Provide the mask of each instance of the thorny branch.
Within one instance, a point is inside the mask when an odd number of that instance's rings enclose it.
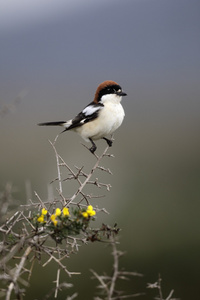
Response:
[[[95,278],[99,281],[100,285],[98,287],[101,291],[104,297],[105,298],[94,298],[96,299],[103,300],[101,299],[110,300],[118,300],[131,298],[143,295],[146,295],[143,293],[132,294],[126,295],[122,294],[122,292],[117,290],[116,287],[117,280],[120,279],[126,280],[128,277],[133,276],[137,276],[142,277],[143,275],[139,273],[135,272],[129,272],[121,271],[119,268],[119,259],[124,253],[118,250],[117,247],[115,236],[112,235],[110,239],[111,244],[112,248],[113,266],[113,271],[111,276],[104,274],[105,275],[100,275],[95,272],[95,271],[91,270]]]
[[[5,295],[7,300],[11,299],[11,294],[14,292],[20,300],[25,291],[20,287],[21,281],[25,287],[28,284],[21,277],[25,271],[29,273],[28,279],[30,279],[33,269],[34,261],[38,260],[41,261],[43,257],[49,257],[47,261],[43,264],[44,267],[54,260],[58,267],[55,281],[56,285],[54,295],[56,298],[62,286],[60,282],[60,272],[63,271],[69,276],[81,273],[69,271],[65,264],[62,262],[64,258],[69,258],[71,254],[79,251],[81,244],[86,244],[91,241],[101,241],[101,235],[108,238],[112,229],[105,225],[101,228],[93,229],[89,227],[89,219],[83,220],[81,225],[72,220],[70,224],[77,227],[72,228],[67,231],[63,232],[52,222],[50,216],[57,207],[63,208],[74,209],[78,211],[85,209],[90,205],[91,199],[97,199],[102,196],[87,194],[83,191],[87,184],[102,188],[110,189],[110,184],[102,183],[97,178],[91,179],[97,169],[111,174],[110,170],[105,168],[100,165],[104,157],[112,157],[108,152],[108,145],[100,156],[94,155],[95,162],[89,173],[86,173],[83,166],[79,167],[75,166],[75,170],[66,163],[63,158],[59,155],[55,146],[57,136],[54,142],[50,142],[55,153],[58,176],[58,188],[57,192],[59,197],[49,200],[43,200],[35,191],[35,196],[36,200],[29,199],[29,203],[21,205],[21,211],[17,211],[1,225],[0,230],[2,241],[0,244],[0,253],[2,257],[0,261],[0,267],[2,271],[0,276],[5,284],[7,283],[7,290],[3,289]],[[7,185],[5,193],[1,195],[1,200],[0,213],[5,214],[11,201],[11,186]],[[63,193],[63,184],[67,184],[72,180],[77,181],[79,186],[72,194],[71,197],[66,197]],[[44,222],[39,224],[39,218],[42,208],[45,212],[46,218]],[[95,211],[90,209],[89,213],[95,214],[102,211],[107,213],[106,209],[95,207]],[[11,261],[13,257],[18,262],[14,268],[11,267]],[[61,168],[68,171],[67,177],[62,176]],[[27,261],[31,262],[31,269],[25,269],[25,265]],[[72,299],[76,297],[76,294],[73,295],[67,299]],[[77,231],[77,235],[73,235],[73,231]],[[112,232],[118,232],[115,228]],[[106,235],[106,231],[110,232]]]
[[[18,285],[17,283],[18,279],[20,276],[21,272],[24,267],[26,260],[31,251],[31,247],[29,246],[28,246],[23,255],[21,258],[19,265],[16,266],[16,270],[12,278],[12,280],[9,286],[8,287],[7,293],[6,296],[6,300],[9,300],[11,296],[12,290],[15,288],[16,291],[16,286]]]
[[[174,292],[174,290],[172,289],[169,294],[166,298],[163,298],[162,285],[161,286],[162,279],[160,273],[158,276],[158,280],[154,283],[149,283],[147,284],[147,288],[153,289],[157,289],[159,294],[159,296],[154,298],[156,300],[181,300],[177,298],[172,298],[172,296]]]

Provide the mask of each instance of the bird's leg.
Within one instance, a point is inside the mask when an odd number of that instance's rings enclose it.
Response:
[[[103,137],[103,138],[107,143],[109,147],[111,147],[113,143],[112,140],[106,139],[108,138]]]
[[[92,147],[88,150],[90,150],[93,155],[95,151],[96,151],[97,147],[93,140],[90,138],[89,139],[92,144]]]

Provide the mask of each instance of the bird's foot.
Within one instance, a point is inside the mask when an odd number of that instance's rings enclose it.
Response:
[[[95,150],[96,152],[97,146],[96,145],[91,138],[88,139],[91,141],[92,145],[93,146],[89,149],[92,154],[94,154]]]
[[[92,154],[94,154],[94,152],[95,152],[97,148],[96,145],[94,145],[90,148],[89,149]]]
[[[113,143],[113,141],[108,139],[104,137],[103,138],[107,143],[109,147],[111,147]]]

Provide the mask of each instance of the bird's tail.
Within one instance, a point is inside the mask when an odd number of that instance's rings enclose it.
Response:
[[[49,122],[41,123],[37,124],[40,126],[62,126],[67,123],[64,121],[58,121],[56,122]]]

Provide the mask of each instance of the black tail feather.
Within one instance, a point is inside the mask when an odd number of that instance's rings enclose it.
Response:
[[[50,122],[40,123],[37,125],[42,126],[60,126],[66,122],[64,121],[59,121],[55,122]]]

